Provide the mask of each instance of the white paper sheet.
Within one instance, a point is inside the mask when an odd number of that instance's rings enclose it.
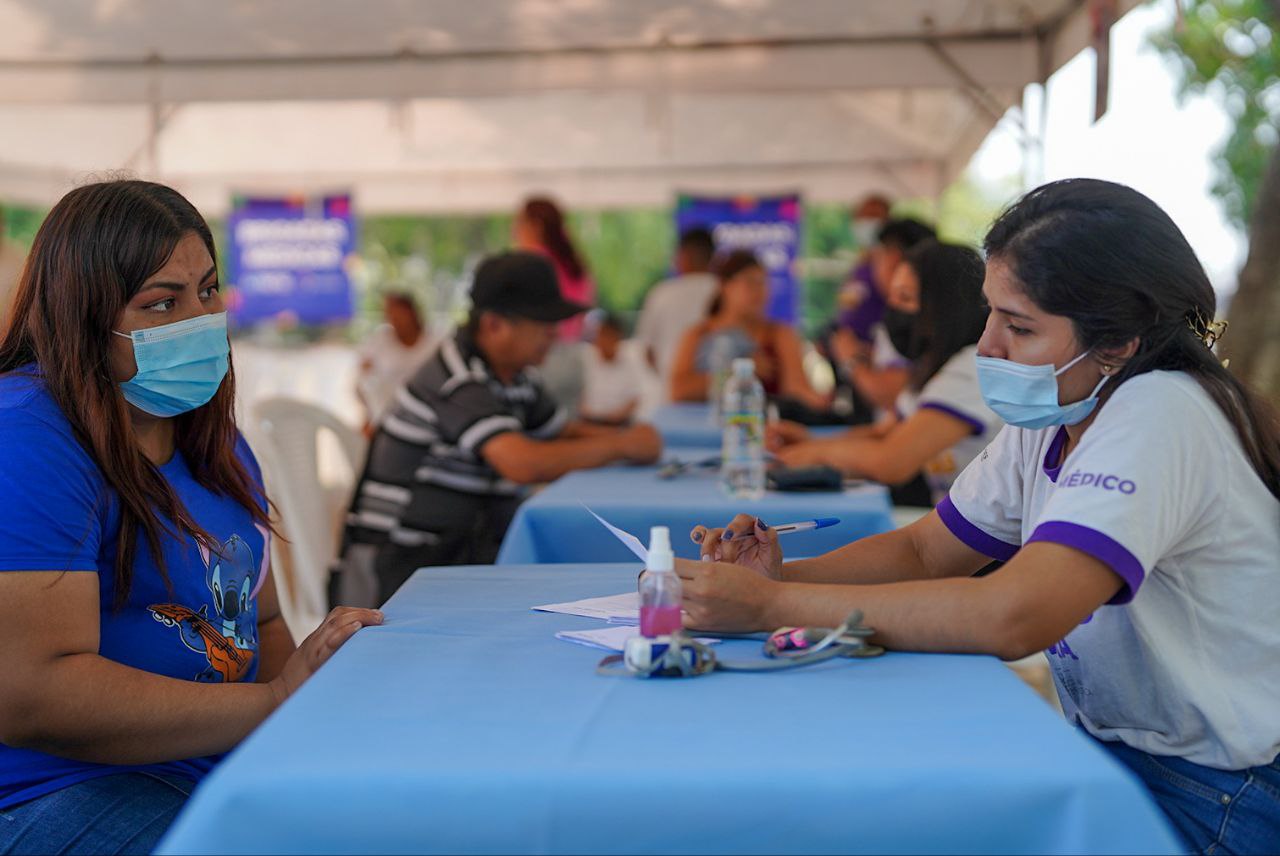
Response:
[[[570,602],[537,606],[532,607],[534,611],[539,611],[595,618],[617,624],[638,624],[639,616],[639,594],[633,591],[617,595],[591,598]]]
[[[555,634],[557,639],[604,650],[616,652],[623,652],[627,640],[640,635],[638,627],[618,626],[601,629],[569,631],[562,631]],[[698,641],[708,644],[716,644],[719,640],[715,639],[701,638]]]
[[[647,550],[643,543],[635,536],[613,525],[585,505],[583,507],[605,527],[636,556],[642,561],[647,562]]]

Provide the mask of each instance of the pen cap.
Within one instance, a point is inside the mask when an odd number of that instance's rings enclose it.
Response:
[[[648,549],[648,560],[646,564],[646,571],[672,571],[674,567],[674,557],[671,545],[668,527],[662,526],[653,526],[650,531],[650,541]]]

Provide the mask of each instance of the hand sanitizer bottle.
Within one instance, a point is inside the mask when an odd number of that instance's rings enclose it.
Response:
[[[651,528],[646,569],[640,581],[640,630],[642,635],[650,638],[672,634],[682,628],[681,609],[681,581],[674,571],[674,556],[671,548],[668,527],[656,526]]]

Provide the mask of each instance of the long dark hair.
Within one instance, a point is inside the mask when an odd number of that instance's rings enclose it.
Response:
[[[537,225],[545,249],[572,278],[579,279],[586,274],[585,265],[568,234],[564,217],[558,205],[548,197],[532,197],[525,201],[520,213],[525,219]]]
[[[985,328],[988,312],[982,296],[984,265],[978,253],[969,247],[929,240],[914,247],[903,260],[914,270],[919,282],[920,310],[912,331],[912,353],[916,354],[909,381],[911,388],[918,391],[959,351],[978,342]]]
[[[165,582],[169,586],[161,545],[162,535],[191,536],[215,553],[222,548],[192,517],[160,472],[142,453],[133,434],[128,408],[111,373],[108,344],[119,316],[146,279],[163,266],[182,237],[195,232],[216,261],[213,238],[205,221],[186,199],[169,187],[145,181],[121,180],[86,185],[67,193],[52,209],[36,235],[16,293],[10,320],[0,341],[0,375],[34,363],[81,446],[89,453],[118,497],[120,515],[114,579],[116,610],[128,602],[140,529]],[[232,498],[268,529],[272,526],[260,503],[265,498],[235,453],[234,372],[230,367],[218,391],[206,405],[175,418],[175,442],[197,482],[214,493]]]
[[[1280,499],[1280,423],[1274,410],[1223,367],[1205,341],[1216,313],[1216,296],[1203,268],[1179,228],[1153,201],[1129,187],[1095,179],[1073,179],[1047,184],[1028,193],[1000,216],[985,239],[987,255],[1008,265],[1034,303],[1048,313],[1071,318],[1078,341],[1089,350],[1119,348],[1136,337],[1140,340],[1137,351],[1104,388],[1104,397],[1135,376],[1157,370],[1182,371],[1194,376],[1230,421],[1253,468],[1273,495]]]
[[[747,270],[754,268],[761,268],[762,264],[752,250],[738,248],[733,250],[713,260],[712,271],[717,278],[718,284],[717,292],[707,308],[706,317],[711,318],[717,315],[723,307],[723,292],[726,285],[737,276]]]

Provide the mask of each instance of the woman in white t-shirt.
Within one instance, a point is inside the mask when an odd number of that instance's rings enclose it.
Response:
[[[909,527],[854,543],[815,559],[783,564],[776,535],[757,519],[740,514],[725,530],[693,530],[708,562],[679,564],[689,627],[753,632],[785,625],[835,625],[859,608],[883,645],[902,650],[990,653],[1011,660],[1046,648],[1065,714],[1143,779],[1190,849],[1200,852],[1279,852],[1280,846],[1280,425],[1273,410],[1226,371],[1211,350],[1218,335],[1214,292],[1190,246],[1170,218],[1142,194],[1109,182],[1080,179],[1052,183],[1031,192],[1000,217],[987,236],[986,297],[993,309],[979,347],[978,373],[986,403],[1009,425],[961,475],[937,510]],[[1006,561],[994,574],[970,577],[993,558]]]
[[[589,422],[608,425],[625,425],[631,422],[639,405],[644,382],[641,366],[621,350],[624,335],[621,323],[615,316],[605,313],[600,315],[595,323],[587,322],[588,329],[594,328],[591,344],[583,344],[584,378],[583,394],[579,404],[579,417]]]
[[[813,439],[802,425],[784,422],[770,428],[768,440],[771,449],[784,464],[795,467],[825,464],[836,467],[851,476],[869,478],[891,485],[903,484],[923,471],[937,502],[944,497],[958,474],[994,437],[1003,424],[983,401],[976,374],[976,345],[986,324],[987,310],[982,300],[983,262],[974,249],[930,241],[912,249],[893,273],[883,325],[896,350],[910,359],[909,383],[898,399],[897,415],[873,426],[860,426],[836,437]]]

